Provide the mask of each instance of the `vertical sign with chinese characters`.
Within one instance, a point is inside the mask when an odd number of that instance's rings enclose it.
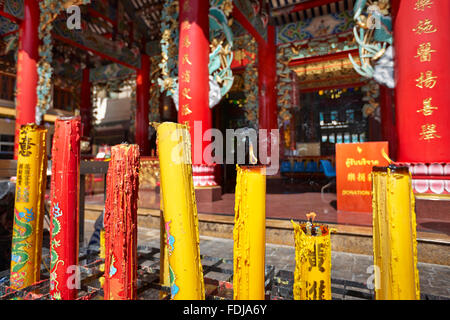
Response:
[[[29,286],[39,280],[41,262],[45,190],[46,186],[47,159],[46,148],[46,142],[47,130],[42,127],[32,124],[21,126],[18,142],[19,146],[18,152],[16,192],[14,211],[14,220],[11,255],[10,284],[11,288],[18,290]]]
[[[450,10],[450,0],[411,0],[409,1],[401,1],[398,5],[398,11],[394,25],[394,36],[396,55],[395,59],[396,87],[396,107],[397,129],[399,139],[397,161],[404,162],[450,162],[450,131],[448,127],[450,120],[450,79],[447,60],[450,55],[450,36],[449,32]]]
[[[372,188],[371,173],[374,166],[388,166],[388,161],[384,158],[383,153],[387,154],[388,150],[388,142],[368,142],[366,143],[336,144],[336,162],[337,184],[337,207],[339,211],[354,212],[372,212]]]
[[[203,164],[199,156],[209,142],[202,142],[203,133],[207,130],[211,128],[212,123],[211,112],[209,106],[209,71],[208,67],[209,63],[209,0],[180,0],[180,30],[178,63],[179,87],[179,96],[178,119],[179,123],[188,123],[191,136],[193,161],[194,164]],[[202,125],[202,129],[198,131],[194,130],[194,121],[198,121]],[[202,133],[202,137],[195,137],[194,132]]]

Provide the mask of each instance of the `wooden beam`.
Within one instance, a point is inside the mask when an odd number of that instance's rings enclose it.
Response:
[[[241,24],[243,28],[244,28],[252,35],[259,45],[266,45],[266,41],[265,40],[260,34],[253,26],[248,20],[245,16],[237,7],[237,6],[233,5],[232,15],[234,19]]]
[[[15,33],[16,33],[20,30],[18,29],[11,31],[4,34],[0,35],[0,38],[3,38]]]
[[[17,24],[20,24],[22,20],[23,19],[21,19],[10,14],[6,12],[2,11],[0,11],[0,16],[2,16]]]
[[[147,27],[145,23],[142,19],[142,18],[137,15],[136,14],[132,2],[128,0],[120,0],[125,10],[132,21],[137,24],[138,30],[142,37],[143,36],[147,35],[148,28]]]
[[[289,64],[290,67],[319,62],[329,60],[336,60],[344,58],[347,58],[350,53],[353,57],[354,55],[358,55],[359,51],[358,49],[355,49],[351,50],[335,53],[319,56],[297,59],[292,60]]]
[[[92,16],[97,18],[101,18],[106,21],[112,24],[112,26],[116,26],[117,24],[118,23],[107,16],[101,13],[94,9],[89,7],[88,9],[88,13]]]
[[[274,17],[279,16],[284,14],[288,14],[300,11],[302,11],[318,7],[329,4],[334,3],[341,1],[342,0],[313,0],[311,1],[305,2],[293,5],[286,6],[272,11],[272,16]]]
[[[330,86],[325,86],[319,87],[321,86],[310,88],[304,89],[300,89],[300,92],[303,93],[314,92],[322,90],[342,89],[348,88],[352,88],[364,86],[367,83],[363,82],[355,82],[353,83],[345,84]]]
[[[65,38],[54,33],[52,33],[53,38],[57,40],[61,41],[75,47],[77,47],[83,50],[89,51],[96,55],[97,55],[102,58],[119,64],[132,69],[134,70],[138,70],[140,69],[136,67],[125,62],[121,61],[116,58],[109,56],[94,49],[87,47],[76,42],[70,39]]]

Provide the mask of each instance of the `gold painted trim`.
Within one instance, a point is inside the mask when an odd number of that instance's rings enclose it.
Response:
[[[446,200],[450,201],[450,194],[440,194],[442,195],[436,194],[431,194],[415,193],[415,195],[416,199],[433,200]]]

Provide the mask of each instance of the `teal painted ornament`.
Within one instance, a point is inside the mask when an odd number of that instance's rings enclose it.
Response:
[[[369,79],[375,79],[378,83],[386,85],[390,88],[394,88],[395,84],[393,76],[393,50],[392,46],[393,42],[392,33],[392,19],[389,15],[389,0],[379,0],[378,2],[368,5],[367,0],[357,0],[354,6],[354,19],[357,24],[354,28],[354,37],[359,49],[360,65],[356,62],[350,54],[349,58],[356,72]]]
[[[228,18],[232,9],[232,0],[210,0],[209,18],[210,32],[214,36],[220,33],[224,34],[227,44],[225,45],[214,38],[212,41],[212,50],[209,56],[209,106],[212,108],[219,103],[222,98],[232,87],[234,79],[231,69],[231,65],[233,58],[233,54],[231,50],[233,43],[233,35],[230,27]],[[168,96],[172,96],[178,111],[178,72],[177,68],[178,62],[178,50],[177,46],[179,38],[178,25],[178,3],[173,1],[166,1],[163,7],[161,29],[162,34],[161,47],[162,59],[159,65],[162,77],[157,80],[161,92],[166,91]]]

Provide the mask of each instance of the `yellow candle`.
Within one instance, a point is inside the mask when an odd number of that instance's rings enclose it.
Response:
[[[374,224],[373,228],[374,240],[374,261],[380,272],[375,272],[376,283],[376,299],[383,300],[387,299],[398,300],[411,300],[420,299],[420,293],[419,276],[417,266],[417,253],[415,203],[411,182],[411,176],[407,167],[389,167],[385,168],[373,168],[373,206]]]
[[[375,292],[375,298],[378,300],[390,300],[390,290],[383,290],[383,288],[389,288],[391,281],[389,267],[391,258],[390,257],[388,229],[388,219],[386,203],[387,181],[387,171],[375,169],[374,167],[372,175],[373,199],[372,197],[373,215],[373,238],[374,266],[375,284],[374,288]],[[381,270],[386,270],[381,274]]]
[[[294,300],[331,300],[331,241],[330,236],[331,230],[326,227],[320,230],[319,235],[308,235],[302,230],[306,228],[306,224],[300,225],[292,221],[295,236],[296,264],[294,274],[294,286],[293,290],[294,296]],[[312,224],[312,229],[318,225]]]
[[[197,209],[196,205],[192,174],[190,136],[186,126],[181,124],[166,122],[158,126],[157,132],[160,167],[160,176],[162,195],[165,230],[166,235],[165,239],[169,264],[169,272],[171,292],[171,298],[179,300],[200,300],[205,298],[202,266],[200,256]]]
[[[168,287],[170,284],[169,263],[166,242],[166,238],[167,236],[165,231],[165,227],[163,209],[163,200],[162,193],[160,187],[160,197],[161,201],[160,202],[160,285]],[[168,295],[168,293],[164,291],[160,291],[160,296],[159,294],[160,299],[165,299]]]
[[[233,232],[234,244],[234,275],[233,279],[234,297],[235,300],[264,300],[265,296],[265,290],[264,286],[265,280],[265,207],[266,181],[265,168],[257,166],[241,167],[237,166],[237,179],[235,197],[235,224]]]
[[[47,130],[34,124],[22,126],[20,131],[17,167],[16,195],[15,202],[11,263],[10,286],[14,289],[22,289],[40,280],[40,270],[42,246],[44,207],[44,201],[46,185],[47,158],[46,149],[46,138]]]

